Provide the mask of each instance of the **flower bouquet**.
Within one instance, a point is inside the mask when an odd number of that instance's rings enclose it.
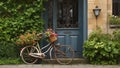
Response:
[[[51,29],[47,29],[47,31],[45,33],[46,37],[48,38],[50,42],[55,42],[57,39],[57,34]]]

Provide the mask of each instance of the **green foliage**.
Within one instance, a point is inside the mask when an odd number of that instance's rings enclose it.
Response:
[[[18,46],[14,46],[16,45],[10,42],[9,43],[3,42],[1,42],[0,45],[0,56],[1,60],[3,58],[15,58],[19,56],[19,47]]]
[[[20,58],[14,58],[16,59],[9,58],[7,59],[0,59],[0,65],[9,64],[22,64],[23,63]]]
[[[44,21],[41,16],[41,13],[46,10],[45,9],[43,5],[43,3],[46,1],[44,0],[0,0],[0,58],[3,58],[14,57],[14,58],[18,56],[19,51],[16,51],[16,49],[19,49],[18,46],[17,47],[15,43],[17,36],[18,36],[28,31],[31,32],[33,31],[40,32],[43,30]]]
[[[120,31],[119,30],[115,30],[113,33],[113,41],[118,41],[120,44],[119,40],[120,42]]]
[[[98,31],[95,31],[90,34],[89,38],[85,43],[83,47],[84,48],[83,52],[83,56],[87,59],[88,59],[88,61],[92,64],[117,64],[117,57],[119,56],[119,52],[120,48],[119,47],[119,43],[115,41],[112,40],[112,36],[110,34],[106,34],[102,33],[99,29]]]
[[[119,51],[119,55],[120,57],[120,30],[116,29],[113,33],[113,38],[112,36],[113,40],[112,38],[113,41],[118,43],[117,46],[118,44]],[[118,59],[117,57],[119,64],[120,62],[120,58],[118,57]]]

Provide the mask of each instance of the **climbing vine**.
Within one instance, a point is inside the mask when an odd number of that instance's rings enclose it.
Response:
[[[41,32],[43,29],[44,21],[41,15],[45,10],[44,6],[43,5],[46,0],[0,0],[0,47],[1,45],[0,50],[0,58],[3,57],[16,57],[18,53],[17,54],[15,50],[16,48],[15,39],[21,34],[25,33],[27,31],[34,31]],[[12,54],[10,52],[11,50]],[[7,47],[7,51],[6,49]]]

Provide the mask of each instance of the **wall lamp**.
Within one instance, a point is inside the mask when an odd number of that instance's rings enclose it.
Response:
[[[97,18],[100,14],[101,9],[100,8],[99,9],[97,5],[93,10],[94,14],[96,18],[97,20]]]

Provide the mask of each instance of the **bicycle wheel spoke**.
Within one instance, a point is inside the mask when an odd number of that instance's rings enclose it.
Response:
[[[34,63],[39,59],[34,57],[33,57],[28,54],[31,53],[38,53],[39,52],[37,48],[33,46],[28,46],[24,47],[21,51],[21,57],[24,63],[31,64],[29,63]]]
[[[30,49],[30,53],[35,52],[35,50],[36,49],[32,48]]]
[[[29,49],[27,48],[26,47],[26,52],[29,53],[30,53]]]
[[[57,46],[55,53],[55,56],[58,62],[58,63],[63,64],[68,64],[72,62],[70,61],[72,61],[74,56],[74,52],[72,48],[70,46],[66,46],[61,45]],[[58,47],[59,47],[59,48],[58,49]]]

